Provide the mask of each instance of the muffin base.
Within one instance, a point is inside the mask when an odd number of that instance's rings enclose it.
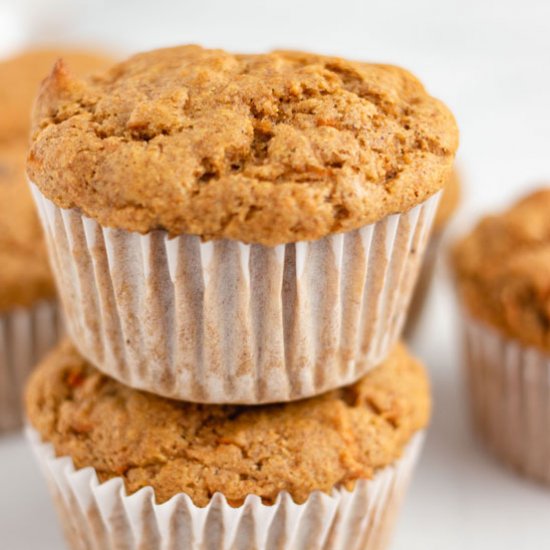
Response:
[[[17,308],[0,314],[0,433],[11,431],[22,427],[23,421],[22,393],[24,384],[28,375],[37,363],[53,346],[57,342],[61,332],[61,319],[56,302],[44,301],[28,308]]]
[[[439,193],[409,212],[388,217],[375,224],[315,241],[268,247],[225,240],[202,242],[198,236],[184,235],[171,239],[161,230],[144,235],[103,227],[76,211],[59,209],[31,184],[46,233],[48,246],[68,325],[67,330],[83,356],[99,369],[129,386],[172,398],[193,402],[255,404],[303,399],[355,381],[384,359],[399,336],[439,198]]]
[[[196,507],[187,495],[179,494],[163,504],[156,504],[153,489],[148,486],[127,497],[121,477],[100,484],[92,467],[76,470],[70,457],[55,458],[52,445],[40,442],[40,434],[28,427],[27,435],[50,488],[69,545],[72,550],[136,550],[140,548],[154,548],[160,550],[251,550],[276,548],[280,550],[381,550],[386,547],[397,512],[422,446],[424,435],[421,431],[411,439],[399,461],[379,471],[373,479],[359,481],[351,492],[342,488],[333,490],[331,495],[316,491],[302,504],[296,504],[288,493],[281,493],[273,505],[264,505],[259,497],[250,495],[240,507],[231,507],[221,493],[216,493],[206,507]]]
[[[473,413],[474,424],[482,439],[499,458],[526,476],[550,484],[550,357],[533,348],[525,346],[504,336],[495,330],[471,318],[467,313],[463,313],[466,375]]]

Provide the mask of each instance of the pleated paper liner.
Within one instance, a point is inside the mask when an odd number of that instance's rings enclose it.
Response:
[[[31,307],[25,308],[18,308],[0,313],[0,434],[23,427],[22,395],[24,383],[31,370],[38,362],[57,342],[61,332],[61,319],[57,304],[49,301],[42,301]]]
[[[164,231],[154,231],[146,235],[103,227],[75,210],[62,210],[48,200],[31,184],[44,226],[51,259],[72,340],[87,359],[105,373],[130,386],[177,399],[196,402],[253,404],[301,399],[354,382],[383,360],[398,338],[422,258],[439,194],[403,214],[396,214],[358,230],[337,234],[315,241],[268,247],[225,240],[202,242],[198,236],[183,235],[169,240]]]
[[[76,470],[70,457],[55,458],[52,446],[41,442],[38,433],[28,427],[27,435],[50,488],[69,545],[72,550],[282,550],[381,550],[387,546],[397,512],[419,454],[424,439],[422,431],[413,437],[396,463],[380,470],[373,479],[357,481],[354,489],[335,488],[330,495],[316,491],[302,504],[296,504],[287,492],[281,493],[273,505],[264,505],[259,497],[250,494],[240,507],[231,507],[222,494],[216,493],[206,507],[197,507],[186,494],[179,494],[162,504],[156,504],[153,490],[150,486],[127,496],[121,477],[100,484],[92,467]]]
[[[420,271],[412,296],[403,330],[403,336],[406,340],[410,340],[414,336],[415,332],[418,327],[429,296],[429,292],[435,275],[437,260],[441,247],[442,236],[441,232],[430,235],[423,262]]]
[[[550,357],[538,350],[507,338],[495,330],[471,318],[467,313],[463,313],[463,320],[465,336],[465,356],[466,372],[475,426],[483,440],[501,460],[528,476],[550,484]]]

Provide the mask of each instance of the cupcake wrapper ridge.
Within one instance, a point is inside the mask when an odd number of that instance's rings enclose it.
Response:
[[[264,505],[259,497],[250,495],[240,507],[231,507],[222,494],[216,493],[206,507],[197,507],[187,495],[180,494],[160,505],[156,504],[152,487],[143,488],[130,496],[126,495],[122,478],[115,478],[100,484],[92,467],[76,470],[70,457],[55,458],[53,446],[41,442],[39,433],[28,427],[27,435],[50,488],[71,550],[134,550],[146,548],[162,550],[304,550],[381,550],[386,547],[394,520],[422,446],[424,435],[421,431],[413,437],[396,463],[380,470],[373,479],[358,481],[351,492],[343,488],[334,489],[330,495],[316,491],[302,504],[296,504],[287,492],[280,494],[273,505]]]
[[[392,215],[372,225],[317,240],[270,247],[223,240],[204,242],[197,236],[183,235],[170,239],[165,231],[154,231],[145,235],[104,227],[75,210],[60,209],[42,195],[36,186],[30,183],[43,222],[52,263],[68,325],[68,331],[82,355],[107,374],[128,385],[168,397],[194,402],[253,404],[297,400],[354,382],[383,360],[399,336],[439,198],[439,193],[406,213]]]
[[[62,330],[61,325],[61,317],[59,313],[57,303],[52,301],[42,301],[28,308],[17,308],[0,314],[0,433],[21,428],[23,423],[22,404],[22,396],[24,384],[31,371],[37,363],[56,343]]]
[[[406,341],[412,339],[421,321],[424,310],[428,301],[437,266],[437,261],[441,247],[442,236],[442,232],[430,235],[424,256],[424,258],[412,296],[409,307],[407,312],[403,330],[403,336]]]
[[[495,455],[527,476],[550,484],[550,357],[534,348],[523,345],[506,337],[490,327],[478,322],[464,312],[462,313],[465,341],[465,359],[466,373],[475,426]]]

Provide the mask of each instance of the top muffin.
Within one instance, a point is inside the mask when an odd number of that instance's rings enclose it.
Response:
[[[62,208],[77,208],[103,225],[144,233],[156,229],[165,229],[172,235],[184,233],[200,235],[203,239],[226,238],[269,245],[319,238],[335,232],[353,229],[415,206],[440,189],[448,176],[457,145],[457,129],[452,115],[440,102],[429,96],[417,79],[403,69],[297,52],[277,52],[260,55],[236,55],[191,45],[139,54],[100,75],[82,80],[75,77],[65,63],[58,63],[42,87],[34,115],[32,147],[28,164],[29,176],[46,196]]]
[[[489,216],[481,220],[475,229],[455,247],[453,258],[460,293],[470,313],[509,336],[527,345],[532,345],[549,352],[550,346],[550,189],[544,189],[533,193],[521,200],[509,210],[499,215]]]
[[[54,62],[62,57],[68,61],[76,74],[83,74],[109,66],[113,62],[100,55],[89,52],[74,50],[38,49],[26,51],[14,57],[0,62],[0,144],[6,140],[21,139],[27,139],[30,128],[31,110],[32,104],[38,90],[41,80],[48,75]]]

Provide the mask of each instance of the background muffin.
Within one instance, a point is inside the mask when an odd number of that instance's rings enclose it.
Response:
[[[20,427],[22,420],[21,394],[23,383],[30,369],[55,342],[58,329],[58,315],[55,303],[54,281],[50,272],[45,244],[33,201],[25,179],[24,170],[27,146],[21,141],[0,147],[0,390],[0,432]]]
[[[550,190],[542,189],[527,196],[504,213],[486,217],[454,249],[453,260],[466,337],[466,363],[476,423],[483,437],[498,455],[525,473],[548,482],[550,478],[548,459],[550,448],[550,432],[548,428],[548,411],[545,404],[550,397],[550,218]]]
[[[460,201],[461,187],[459,176],[454,168],[444,188],[435,216],[432,230],[422,266],[407,315],[404,331],[406,337],[411,338],[418,324],[429,293],[443,234]]]
[[[0,266],[0,311],[5,311],[18,307],[28,307],[42,299],[52,299],[55,293],[53,277],[50,272],[46,248],[43,238],[42,230],[25,177],[26,146],[25,142],[15,142],[0,148]]]
[[[142,53],[92,79],[78,80],[59,63],[42,88],[34,116],[33,140],[28,167],[45,224],[71,335],[82,354],[103,371],[132,386],[171,397],[199,402],[260,403],[304,398],[354,381],[384,358],[398,336],[431,223],[437,195],[449,173],[458,141],[454,118],[440,102],[429,96],[417,79],[402,69],[296,52],[240,55],[188,46]],[[98,278],[89,266],[91,261],[103,274]]]
[[[25,168],[32,104],[41,80],[47,75],[56,59],[65,54],[79,75],[106,64],[106,59],[90,53],[49,50],[30,50],[0,63],[0,432],[19,427],[21,423],[21,399],[22,385],[30,369],[56,341],[60,327],[60,318],[55,301],[54,282],[51,274],[41,227],[25,176]]]
[[[65,59],[75,73],[82,76],[106,66],[113,61],[107,57],[90,52],[66,49],[36,49],[25,51],[15,56],[0,62],[0,144],[15,139],[27,140],[30,128],[31,118],[31,108],[37,93],[40,82],[49,74],[54,63],[61,58]]]
[[[199,405],[179,402],[133,390],[103,375],[78,355],[71,343],[64,342],[42,364],[33,375],[27,390],[27,410],[30,421],[42,441],[53,446],[56,458],[48,457],[43,444],[35,443],[46,472],[65,471],[68,456],[78,469],[91,467],[101,483],[117,478],[136,502],[143,487],[151,487],[157,506],[151,497],[138,525],[133,525],[138,542],[144,544],[153,521],[159,546],[173,540],[174,549],[201,542],[210,547],[230,547],[232,537],[244,537],[246,529],[254,533],[243,548],[275,546],[265,543],[278,532],[280,548],[290,548],[302,535],[304,547],[317,548],[333,539],[332,548],[348,548],[360,541],[372,544],[390,527],[384,523],[394,513],[413,462],[414,435],[426,426],[430,409],[429,387],[424,370],[401,345],[395,348],[385,362],[354,385],[312,399],[288,404],[255,407]],[[90,523],[106,494],[103,484],[92,491],[93,483],[64,484],[52,476],[55,496],[68,532],[80,533],[83,544],[92,544],[94,537],[106,537],[101,548],[108,548],[132,518],[117,513],[95,533]],[[157,522],[158,505],[171,500],[171,530]],[[302,518],[285,534],[284,506]],[[91,503],[89,508],[66,510],[72,501]],[[202,531],[198,517],[206,513],[211,517]],[[211,510],[219,506],[225,510],[225,519]],[[119,490],[120,510],[127,497]],[[239,525],[235,533],[226,522]],[[251,514],[251,506],[263,509]],[[67,480],[77,479],[67,471]],[[353,512],[344,513],[351,504]]]

